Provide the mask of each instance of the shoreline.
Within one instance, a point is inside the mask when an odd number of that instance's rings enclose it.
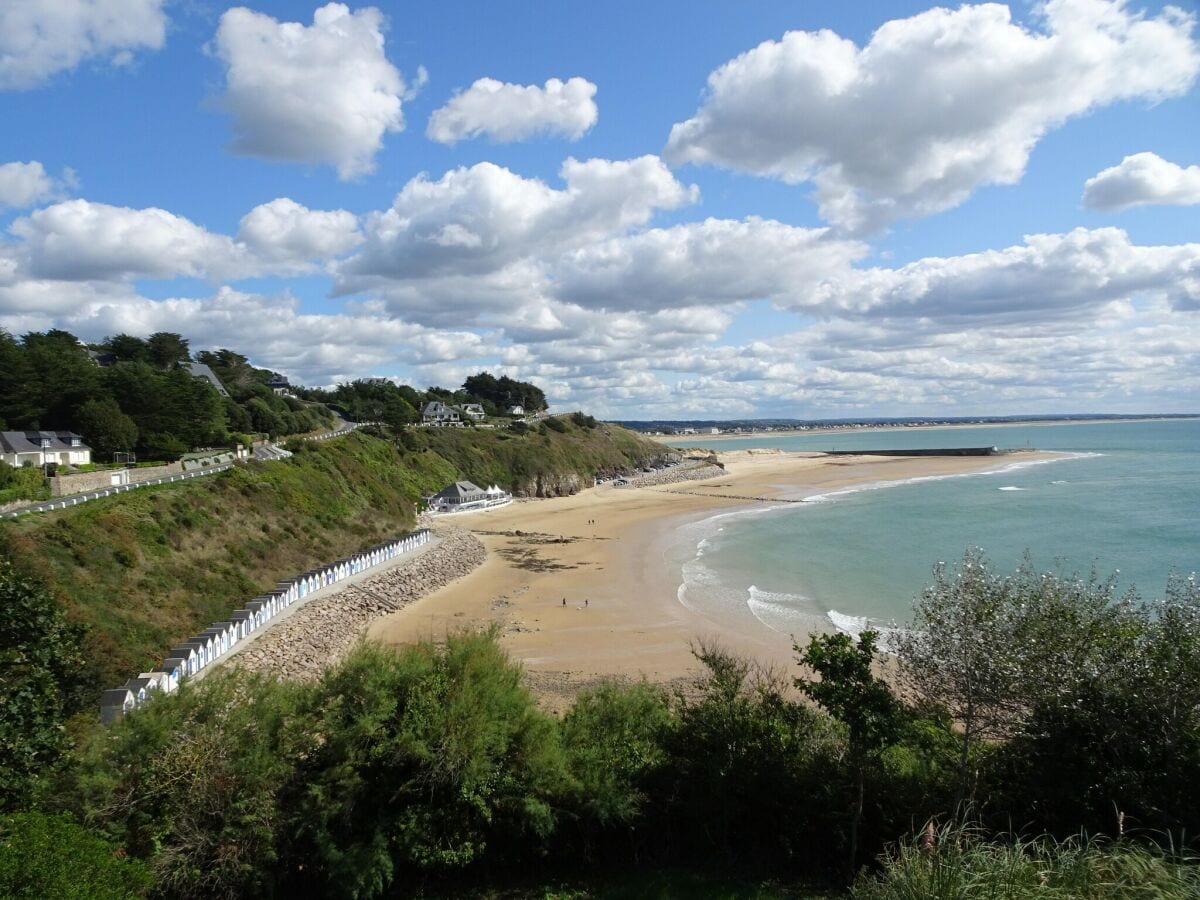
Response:
[[[710,640],[769,665],[792,666],[791,637],[735,615],[714,615],[689,608],[679,600],[680,570],[670,558],[680,528],[715,515],[780,505],[770,500],[924,478],[989,473],[1015,463],[1059,459],[1063,455],[1026,450],[1000,457],[826,457],[820,453],[770,451],[721,453],[727,471],[715,477],[658,487],[627,488],[599,485],[568,497],[521,501],[492,510],[456,515],[453,524],[474,534],[486,547],[486,561],[465,576],[371,623],[366,636],[386,644],[406,644],[467,628],[498,627],[505,650],[522,665],[543,702],[552,709],[562,709],[578,687],[606,678],[641,679],[669,685],[693,678],[697,670],[690,644]],[[747,502],[747,495],[762,497],[762,503]]]

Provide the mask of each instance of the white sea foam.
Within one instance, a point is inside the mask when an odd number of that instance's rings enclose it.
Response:
[[[1005,486],[998,488],[999,491],[1010,492],[1024,491],[1028,489],[1016,486],[1009,486]]]
[[[821,627],[820,616],[815,612],[811,599],[799,594],[764,591],[752,585],[748,588],[746,603],[748,608],[758,621],[774,631],[790,634],[795,633],[806,633]]]
[[[865,630],[875,631],[878,636],[878,647],[886,652],[894,649],[895,638],[902,634],[904,629],[897,627],[893,621],[885,623],[865,616],[854,616],[841,613],[835,610],[829,610],[825,615],[838,631],[849,635],[857,641]]]

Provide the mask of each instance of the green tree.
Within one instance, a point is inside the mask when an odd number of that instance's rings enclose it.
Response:
[[[1118,812],[1124,816],[1126,827],[1190,834],[1200,827],[1200,788],[1194,774],[1200,767],[1200,586],[1194,576],[1170,580],[1163,600],[1147,603],[1129,602],[1103,603],[1110,593],[1107,582],[1080,582],[1042,576],[1037,585],[1043,595],[1025,602],[1040,627],[1027,629],[1027,638],[1048,649],[1055,666],[1042,666],[1039,680],[1026,694],[1029,713],[996,760],[993,806],[1004,813],[1060,834],[1070,834],[1082,827],[1093,832],[1118,833]]]
[[[648,826],[661,842],[659,850],[706,864],[787,868],[798,865],[818,871],[826,867],[840,844],[837,836],[842,817],[834,814],[835,795],[830,774],[838,769],[842,742],[827,716],[786,699],[783,678],[717,647],[702,645],[692,650],[706,670],[692,697],[678,696],[677,725],[670,733],[663,783],[654,793],[659,814]]]
[[[66,429],[72,426],[74,412],[82,403],[98,395],[101,381],[100,371],[74,336],[62,330],[52,330],[45,333],[27,333],[22,340],[27,366],[28,380],[12,387],[28,392],[31,420],[23,426],[44,429]]]
[[[972,752],[980,738],[1007,735],[1020,713],[1021,680],[1026,670],[1022,660],[1027,648],[1017,643],[1018,627],[1013,615],[1021,608],[1016,580],[992,574],[981,551],[967,550],[957,572],[950,574],[943,562],[936,565],[934,584],[925,589],[915,603],[912,625],[897,637],[897,648],[906,678],[923,697],[945,706],[961,726],[958,793],[955,806],[959,806],[973,794],[974,781],[971,772]]]
[[[0,896],[16,900],[121,900],[145,896],[149,885],[148,873],[139,861],[126,857],[121,849],[90,832],[65,815],[49,816],[36,811],[0,816]]]
[[[37,417],[37,410],[29,392],[34,376],[23,345],[18,343],[7,331],[0,329],[0,421],[6,428],[21,429],[30,427]]]
[[[855,779],[849,853],[851,870],[858,864],[858,837],[864,809],[864,787],[868,766],[877,766],[881,752],[898,739],[902,711],[887,684],[872,673],[876,649],[876,632],[863,631],[856,645],[848,635],[841,633],[811,637],[807,648],[794,647],[801,655],[799,662],[821,678],[817,681],[801,678],[795,679],[796,686],[847,728],[850,763]]]
[[[629,686],[608,683],[581,693],[561,722],[561,730],[569,766],[577,784],[577,801],[584,819],[581,830],[585,844],[590,843],[593,831],[611,829],[631,835],[649,800],[648,792],[667,762],[668,737],[674,726],[668,697],[660,687],[646,683]]]
[[[0,559],[0,695],[0,808],[15,808],[27,799],[36,781],[50,771],[59,761],[66,748],[64,729],[65,712],[82,686],[84,662],[80,651],[81,629],[68,624],[56,601],[41,586],[17,573],[8,561]]]
[[[153,365],[162,370],[167,370],[191,359],[188,340],[176,333],[164,332],[156,332],[147,339],[146,344],[148,361]]]
[[[150,350],[146,341],[138,337],[122,333],[106,338],[102,345],[114,356],[117,361],[132,362],[150,362]]]
[[[555,826],[551,803],[568,778],[553,721],[537,710],[515,667],[501,651],[495,633],[451,635],[442,649],[425,643],[398,652],[369,645],[358,650],[340,668],[326,675],[319,688],[318,744],[304,754],[298,776],[294,826],[300,835],[299,860],[307,861],[302,878],[320,878],[322,896],[380,897],[400,870],[454,870],[486,858],[501,862],[528,843],[538,844]]]
[[[75,420],[76,427],[99,457],[111,458],[114,452],[132,450],[138,439],[137,423],[123,413],[115,400],[108,396],[87,401],[79,407]]]

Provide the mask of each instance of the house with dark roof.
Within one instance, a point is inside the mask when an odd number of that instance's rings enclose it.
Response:
[[[422,424],[437,427],[463,427],[463,423],[457,410],[439,401],[429,401],[421,408]]]
[[[469,481],[457,481],[437,493],[426,498],[430,511],[444,513],[483,509],[506,504],[512,501],[511,494],[494,485],[486,489],[481,488]]]
[[[475,403],[467,403],[459,407],[463,415],[472,420],[478,421],[485,418],[485,412],[481,404]]]
[[[82,465],[91,463],[91,448],[84,444],[82,436],[73,432],[63,431],[0,431],[0,459],[14,467],[27,466],[41,466],[48,463],[63,465]]]
[[[285,396],[291,396],[291,388],[289,380],[286,376],[278,375],[273,375],[266,383],[267,387],[271,389],[276,395]]]
[[[117,720],[136,707],[137,703],[135,694],[126,686],[104,691],[101,697],[100,717],[102,723],[107,724]]]
[[[228,392],[210,367],[202,363],[194,362],[186,362],[184,365],[194,377],[202,378],[210,382],[222,397],[229,397]]]

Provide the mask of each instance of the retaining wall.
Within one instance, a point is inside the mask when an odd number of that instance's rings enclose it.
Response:
[[[161,477],[179,474],[184,471],[183,465],[177,462],[160,466],[123,469],[113,469],[56,476],[50,479],[52,497],[69,496],[75,494],[101,490],[113,486],[112,477],[122,472],[126,473],[124,483],[139,483]]]

